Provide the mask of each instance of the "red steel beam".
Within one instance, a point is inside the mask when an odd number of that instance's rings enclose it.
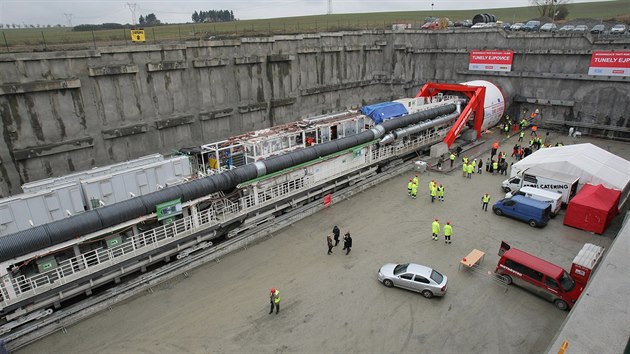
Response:
[[[415,97],[432,97],[442,92],[461,92],[469,98],[468,103],[461,113],[456,122],[446,136],[444,142],[450,147],[457,137],[473,112],[475,114],[473,127],[477,132],[477,139],[481,138],[481,128],[483,123],[484,111],[485,87],[479,86],[469,86],[458,84],[428,83],[423,86]]]

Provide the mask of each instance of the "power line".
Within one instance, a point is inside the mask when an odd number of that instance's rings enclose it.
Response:
[[[332,0],[328,0],[328,4],[327,13],[329,15],[333,13],[332,4]]]
[[[126,3],[126,6],[130,9],[132,17],[132,23],[135,27],[136,23],[136,11],[138,7],[137,3]]]
[[[64,13],[64,15],[67,21],[68,27],[70,28],[74,27],[72,25],[72,20],[73,14],[71,13]]]

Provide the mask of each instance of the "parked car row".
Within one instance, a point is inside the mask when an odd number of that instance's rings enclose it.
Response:
[[[492,28],[496,27],[496,23],[492,22],[486,23],[480,22],[475,24],[470,27],[472,29],[488,28]]]
[[[630,34],[626,25],[622,24],[616,24],[606,32],[606,24],[597,24],[590,28],[586,25],[572,25],[568,24],[560,27],[554,23],[542,23],[538,20],[532,20],[525,23],[519,22],[512,24],[500,21],[492,22],[479,22],[473,25],[469,19],[464,21],[459,21],[454,23],[449,21],[448,27],[467,27],[472,29],[495,28],[501,28],[507,31],[543,32],[556,33],[554,32],[569,33],[585,33],[589,32],[592,34],[610,34],[615,35]],[[440,27],[437,21],[426,22],[422,27],[424,29],[437,29]]]
[[[585,33],[589,31],[588,26],[584,25],[579,25],[575,26],[571,25],[565,25],[559,29],[558,32],[571,33]],[[602,31],[604,26],[602,25],[597,25],[592,29]],[[596,29],[594,28],[598,26],[602,26],[600,30],[599,27]],[[591,32],[594,33],[596,32]]]
[[[589,30],[588,25],[565,25],[559,28],[555,23],[549,23],[541,24],[541,21],[533,20],[526,23],[515,23],[509,27],[509,30],[514,31],[521,31],[532,32],[536,31],[543,32],[552,32],[575,33],[584,33],[589,32],[593,34],[602,34],[606,33],[606,26],[603,24],[596,24]],[[626,33],[627,29],[626,25],[622,24],[617,24],[610,28],[608,33],[613,34],[622,34]]]

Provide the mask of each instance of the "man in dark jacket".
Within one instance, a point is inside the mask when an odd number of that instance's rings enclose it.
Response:
[[[340,234],[340,230],[336,224],[333,229],[334,240],[335,242],[334,246],[336,247],[338,245],[339,241]]]
[[[344,248],[342,249],[346,250],[346,255],[349,254],[350,251],[352,246],[352,239],[350,235],[349,230],[344,236]]]

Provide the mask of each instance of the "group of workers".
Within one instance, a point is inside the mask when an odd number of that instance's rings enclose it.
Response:
[[[446,224],[443,229],[443,233],[445,238],[445,243],[447,244],[451,244],[451,237],[453,233],[453,229],[451,224],[450,221],[447,221]],[[432,223],[432,239],[437,242],[440,232],[440,226],[439,221],[436,217]]]
[[[493,142],[491,151],[491,155],[486,162],[486,171],[495,174],[507,174],[508,164],[506,160],[507,156],[506,152],[498,152],[499,146],[498,140]],[[531,138],[529,147],[525,147],[515,144],[512,156],[519,160],[532,153],[533,148],[539,148],[544,146],[542,139],[537,136],[538,127],[535,125],[531,125]],[[507,114],[503,129],[508,135],[511,127],[516,135],[517,131],[519,135],[518,141],[522,143],[526,129],[530,124],[527,119],[523,118],[519,123],[513,122]],[[471,162],[467,156],[462,157],[462,166],[463,176],[470,179],[475,172],[475,169],[478,174],[482,173],[484,162],[473,158]],[[444,188],[442,184],[438,186],[434,179],[429,183],[429,189],[432,203],[436,197],[441,201],[444,201]],[[417,195],[418,181],[417,174],[414,178],[409,180],[408,187],[409,196],[415,199]],[[453,228],[449,220],[442,230],[444,235],[446,244],[450,244],[453,232]],[[436,217],[432,223],[432,239],[437,241],[441,230],[439,221]],[[486,192],[481,198],[481,202],[482,210],[487,211],[490,200],[490,194]],[[453,168],[454,162],[459,156],[462,148],[458,147],[456,152],[449,152],[450,167]],[[539,114],[538,109],[536,112],[532,112],[532,120]]]
[[[429,194],[431,198],[432,204],[436,198],[440,201],[444,201],[444,193],[445,189],[443,185],[438,183],[433,179],[429,184]],[[408,195],[413,199],[417,198],[418,185],[419,181],[417,173],[414,178],[410,179],[407,186],[408,191]]]
[[[436,198],[436,196],[438,200],[443,202],[444,200],[444,186],[441,184],[438,185],[436,181],[432,180],[429,185],[431,200],[432,204]]]
[[[477,162],[477,159],[473,159],[470,163],[468,157],[464,156],[462,159],[463,164],[462,166],[463,176],[470,179],[475,172],[475,169],[477,169],[477,173],[481,173],[483,162],[481,161]]]
[[[514,134],[518,133],[519,127],[521,131],[519,138],[522,138],[524,135],[524,131],[529,124],[528,120],[524,118],[517,124],[516,119],[513,123],[509,115],[505,115],[505,120],[503,124],[503,130],[509,138],[511,129]],[[533,124],[532,129],[532,134],[536,135],[537,126]],[[532,121],[536,117],[538,113],[533,112],[531,117]]]
[[[503,151],[498,154],[496,160],[488,158],[486,165],[486,171],[494,175],[498,174],[503,175],[507,175],[508,165],[506,160],[507,154]]]
[[[340,230],[336,224],[332,230],[334,237],[335,244],[332,243],[333,239],[330,234],[327,237],[328,255],[333,254],[332,249],[339,244]],[[352,238],[349,231],[347,231],[343,239],[344,246],[343,250],[346,250],[346,255],[348,255],[351,250],[352,244]]]

